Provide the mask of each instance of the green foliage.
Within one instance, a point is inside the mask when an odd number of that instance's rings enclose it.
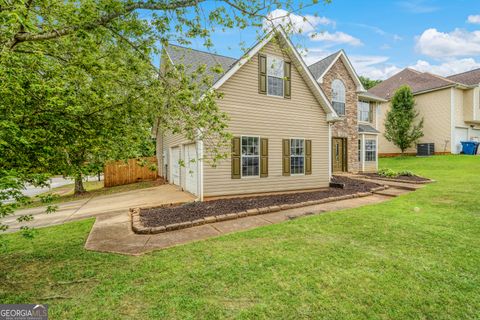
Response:
[[[382,168],[378,170],[377,174],[380,176],[390,178],[394,178],[398,176],[399,174],[397,172],[387,168]]]
[[[367,77],[361,76],[359,76],[359,78],[363,86],[366,90],[368,90],[372,88],[382,82],[382,80],[373,80]]]
[[[391,109],[387,114],[385,122],[385,131],[384,135],[386,139],[401,149],[402,154],[410,147],[417,142],[419,138],[423,137],[423,118],[419,121],[415,121],[419,114],[414,108],[415,102],[413,94],[409,86],[401,86],[395,93],[391,101]]]
[[[160,46],[167,46],[171,42],[187,45],[193,40],[200,40],[208,48],[212,47],[211,34],[233,28],[240,29],[274,23],[266,15],[273,10],[281,7],[293,13],[313,3],[282,1],[224,1],[223,5],[213,6],[204,1],[190,0],[161,1],[157,0],[132,1],[122,0],[5,0],[0,2],[0,181],[0,199],[11,199],[13,203],[0,203],[0,218],[13,212],[19,203],[29,202],[20,192],[28,182],[39,186],[46,183],[48,175],[57,174],[75,178],[77,191],[83,191],[82,177],[88,174],[98,174],[106,161],[153,155],[154,149],[150,134],[166,130],[185,135],[189,140],[203,139],[205,156],[213,164],[225,157],[230,137],[228,130],[228,117],[219,110],[216,101],[221,98],[221,93],[207,90],[213,80],[203,65],[192,72],[190,66],[177,66],[168,70],[161,70],[151,62],[152,58],[161,54]],[[215,66],[213,72],[223,72],[219,66]],[[43,180],[35,177],[39,174],[46,174]]]
[[[380,176],[388,178],[396,178],[400,176],[415,176],[415,174],[411,171],[407,170],[403,170],[398,172],[393,170],[389,168],[382,168],[378,170],[377,174]]]

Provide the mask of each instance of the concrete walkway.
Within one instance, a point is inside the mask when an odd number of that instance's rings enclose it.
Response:
[[[89,250],[134,255],[140,255],[149,252],[170,247],[234,232],[241,231],[294,219],[302,216],[357,207],[386,201],[397,195],[410,192],[406,190],[397,190],[394,195],[373,194],[372,196],[363,197],[299,208],[243,218],[215,223],[153,235],[140,235],[132,232],[129,212],[102,215],[98,217],[86,242],[85,248]]]
[[[43,227],[56,225],[91,217],[108,217],[123,216],[132,207],[136,207],[157,206],[168,203],[190,202],[195,200],[194,196],[188,193],[181,191],[181,189],[172,185],[160,185],[160,186],[123,192],[107,195],[92,197],[70,202],[60,203],[56,212],[49,214],[45,214],[45,207],[41,207],[21,210],[16,211],[14,215],[8,216],[2,219],[1,222],[9,226],[8,232],[14,232],[19,230],[20,226],[25,225],[31,227]],[[29,214],[34,215],[34,220],[30,222],[19,224],[16,220],[17,216]]]

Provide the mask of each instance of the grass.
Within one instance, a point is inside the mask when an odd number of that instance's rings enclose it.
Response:
[[[74,195],[74,184],[63,185],[63,186],[53,188],[49,191],[41,194],[34,197],[32,202],[26,205],[22,206],[22,208],[30,208],[44,206],[46,205],[41,202],[39,196],[49,194],[51,193],[57,195],[51,203],[55,204],[87,198],[99,196],[134,190],[157,186],[161,182],[159,180],[155,181],[146,181],[111,187],[104,187],[104,181],[88,181],[84,182],[84,186],[87,192],[80,195]]]
[[[138,257],[84,251],[83,246],[94,220],[87,220],[39,230],[39,234],[32,242],[14,234],[1,236],[0,242],[8,242],[1,255],[0,272],[0,302],[5,303],[48,303],[51,319],[62,318],[94,319],[115,318],[215,319],[226,318],[253,319],[472,319],[480,317],[480,182],[477,174],[480,170],[480,158],[465,156],[440,156],[431,158],[407,158],[381,159],[381,166],[397,170],[409,170],[439,181],[416,192],[376,205],[313,216],[160,251]]]

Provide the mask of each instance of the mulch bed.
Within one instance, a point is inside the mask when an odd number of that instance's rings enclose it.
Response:
[[[416,183],[426,182],[430,182],[431,180],[430,179],[414,175],[414,176],[399,175],[399,176],[392,178],[379,175],[376,173],[366,173],[363,175],[370,177],[370,178],[386,180],[397,181],[403,182],[406,181]]]
[[[212,216],[241,212],[251,209],[282,205],[283,204],[291,204],[323,199],[328,198],[354,194],[369,191],[380,186],[379,184],[362,180],[356,180],[345,177],[335,176],[331,181],[337,183],[344,184],[344,188],[327,188],[323,190],[315,191],[272,195],[237,198],[215,200],[203,202],[193,202],[178,206],[140,209],[140,219],[144,227],[154,227],[195,220]]]

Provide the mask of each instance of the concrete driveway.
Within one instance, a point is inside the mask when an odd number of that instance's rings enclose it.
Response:
[[[178,187],[171,185],[161,185],[155,187],[130,191],[107,195],[92,197],[70,202],[60,203],[57,211],[50,214],[45,214],[45,207],[41,207],[21,210],[16,211],[15,214],[4,218],[0,220],[3,223],[9,226],[8,232],[14,232],[19,230],[22,225],[33,227],[42,227],[62,224],[64,223],[91,217],[96,217],[108,214],[128,212],[129,208],[135,207],[156,206],[169,203],[174,203],[194,201],[195,197],[188,193],[184,192]],[[31,214],[35,217],[31,222],[19,224],[16,220],[17,216]]]

